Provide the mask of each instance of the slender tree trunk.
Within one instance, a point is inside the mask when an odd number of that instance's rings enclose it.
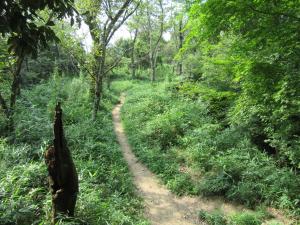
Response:
[[[92,119],[95,120],[96,120],[96,117],[100,107],[100,103],[102,95],[102,92],[103,80],[101,76],[99,76],[97,81],[96,79],[95,88],[94,99],[93,112]]]
[[[74,216],[75,207],[77,198],[77,194],[79,190],[78,177],[75,166],[73,162],[72,157],[70,151],[67,146],[67,142],[64,135],[62,117],[62,110],[59,103],[58,103],[55,110],[54,133],[54,139],[53,144],[45,153],[45,163],[46,163],[49,175],[49,183],[52,195],[52,225],[56,224],[58,215],[63,214],[69,216]]]
[[[154,54],[151,59],[151,80],[153,83],[156,79],[156,71],[157,57],[155,53]]]
[[[156,79],[156,70],[155,66],[152,65],[151,68],[152,66],[151,71],[151,82],[154,82]]]
[[[150,10],[151,9],[147,8],[147,19],[148,33],[149,51],[149,56],[151,72],[150,78],[153,83],[156,79],[156,67],[158,47],[160,42],[161,41],[164,29],[164,13],[162,0],[159,0],[159,6],[161,11],[160,20],[160,28],[158,37],[155,42],[155,40],[153,40],[153,33],[154,31],[152,30]]]
[[[10,102],[8,118],[8,128],[9,132],[13,132],[14,130],[14,119],[13,119],[15,111],[16,99],[17,97],[20,93],[20,86],[21,78],[20,74],[22,66],[22,64],[24,60],[24,56],[18,56],[17,58],[16,67],[13,76],[13,81],[11,87],[11,91]]]
[[[99,59],[99,70],[96,75],[95,85],[94,102],[92,119],[95,120],[98,112],[99,111],[100,103],[103,92],[103,81],[105,70],[106,51],[106,45],[105,41],[102,41],[101,46],[101,56]]]
[[[131,67],[132,73],[131,71],[132,75],[132,79],[135,79],[136,77],[136,67],[135,62],[134,53],[132,53],[131,58]]]
[[[0,133],[0,137],[3,136],[8,136],[10,131],[8,125],[9,118],[10,114],[8,105],[7,105],[6,101],[2,95],[0,91],[0,105],[4,114],[6,118],[5,128],[3,133]]]
[[[99,78],[98,76],[98,80],[95,81],[94,96],[93,110],[92,119],[95,120],[98,112],[98,108],[100,101],[100,89],[99,85],[100,83]]]
[[[133,57],[131,61],[132,67],[132,79],[135,79],[136,77],[136,67],[134,58]]]
[[[182,28],[183,30],[183,19],[181,18],[179,22],[179,50],[182,49],[183,45],[184,38]],[[181,76],[183,72],[183,67],[181,59],[178,64],[179,69],[178,74]]]
[[[110,90],[111,90],[111,85],[114,74],[113,70],[111,70],[111,74],[107,74],[107,89]]]
[[[135,57],[135,46],[137,38],[138,33],[138,29],[135,29],[135,31],[132,45],[131,58],[131,63],[132,75],[132,79],[135,79],[136,77],[136,72]]]

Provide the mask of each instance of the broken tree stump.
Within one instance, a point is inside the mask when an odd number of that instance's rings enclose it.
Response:
[[[49,147],[45,153],[45,160],[49,174],[48,178],[51,192],[52,196],[52,224],[55,224],[57,216],[60,214],[73,217],[76,203],[77,195],[79,188],[78,181],[78,177],[75,166],[72,159],[71,154],[67,146],[66,140],[64,136],[62,117],[62,110],[60,104],[61,103],[57,103],[55,110],[54,131],[54,136],[53,145]]]

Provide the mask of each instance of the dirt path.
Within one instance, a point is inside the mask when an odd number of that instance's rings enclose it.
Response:
[[[208,200],[196,197],[178,197],[173,194],[165,187],[161,184],[154,174],[149,171],[145,166],[138,162],[138,160],[132,152],[121,123],[120,110],[125,100],[125,96],[121,96],[120,102],[114,109],[112,113],[113,115],[113,120],[116,134],[125,158],[133,175],[135,184],[140,195],[144,200],[146,208],[146,217],[150,220],[153,225],[182,225],[207,224],[202,221],[199,221],[197,214],[199,210],[211,211],[217,209],[224,212],[226,215],[244,211],[242,207],[224,203],[221,199],[213,200]]]

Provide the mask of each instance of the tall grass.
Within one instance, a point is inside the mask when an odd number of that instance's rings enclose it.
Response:
[[[80,187],[76,209],[76,218],[62,218],[58,224],[86,224],[143,225],[148,224],[142,215],[143,208],[141,201],[136,195],[131,176],[121,153],[114,134],[111,113],[112,106],[117,102],[117,98],[106,92],[103,101],[102,109],[95,122],[91,120],[91,98],[89,94],[89,85],[84,77],[74,78],[63,78],[56,76],[50,80],[43,82],[32,89],[23,91],[22,96],[19,100],[16,116],[16,145],[10,145],[3,138],[0,142],[0,224],[17,224],[21,225],[32,224],[50,224],[51,198],[48,188],[46,167],[43,158],[43,153],[52,138],[52,130],[53,112],[56,101],[62,101],[64,127],[69,147],[73,156],[78,173]]]
[[[268,205],[286,210],[295,215],[299,215],[300,177],[288,168],[278,167],[274,159],[261,151],[249,141],[249,135],[237,126],[224,126],[223,122],[212,117],[210,107],[200,94],[197,98],[190,98],[176,93],[176,86],[172,84],[161,83],[155,85],[147,84],[136,86],[128,91],[126,101],[122,111],[122,115],[127,134],[136,154],[152,171],[160,176],[165,184],[174,192],[178,194],[214,195],[223,196],[227,199],[244,204],[250,208],[254,208],[259,205]]]

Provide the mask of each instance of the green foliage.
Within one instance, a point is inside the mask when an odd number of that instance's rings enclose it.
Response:
[[[36,217],[41,215],[41,209],[43,206],[45,200],[45,196],[47,191],[45,187],[46,180],[45,173],[46,175],[46,170],[43,164],[37,162],[25,163],[23,164],[19,162],[21,165],[14,166],[7,170],[7,168],[0,168],[4,171],[6,169],[6,175],[1,177],[0,181],[1,185],[1,205],[0,209],[1,213],[1,224],[32,224],[33,221],[36,221]]]
[[[199,211],[199,217],[200,219],[205,221],[206,222],[210,225],[226,225],[227,223],[225,217],[225,216],[218,212],[209,213],[203,210]]]
[[[234,215],[229,219],[232,221],[230,221],[232,225],[261,225],[262,223],[262,222],[261,218],[258,217],[260,216],[253,213],[245,212],[243,213]]]
[[[211,105],[209,101],[201,99],[210,99],[209,94],[202,94],[203,90],[187,88],[192,92],[187,92],[184,85],[162,83],[157,85],[139,84],[128,90],[127,99],[122,110],[124,123],[130,142],[133,146],[136,154],[154,173],[158,174],[171,190],[178,194],[188,193],[192,194],[213,195],[223,196],[227,199],[241,203],[253,208],[259,205],[264,204],[290,210],[295,213],[299,213],[299,191],[297,187],[300,183],[299,177],[287,167],[278,167],[276,160],[258,149],[250,140],[249,135],[239,126],[224,126],[221,121],[215,119],[210,110]],[[183,94],[197,92],[199,96],[191,94]],[[178,86],[180,95],[176,94]]]
[[[57,224],[129,224],[144,225],[148,224],[142,217],[142,209],[141,200],[136,196],[130,173],[120,151],[114,135],[111,114],[112,104],[116,104],[116,97],[106,94],[103,103],[103,109],[99,114],[96,121],[91,120],[91,107],[88,82],[83,77],[70,79],[55,76],[48,81],[43,82],[30,90],[25,90],[20,98],[16,115],[17,126],[16,131],[17,135],[15,145],[10,145],[1,139],[0,146],[0,195],[0,216],[1,224],[50,224],[51,199],[48,187],[46,167],[44,163],[43,154],[52,136],[52,125],[53,111],[56,101],[62,101],[64,126],[68,144],[73,156],[79,177],[80,190],[75,212],[77,218],[61,218]]]
[[[0,16],[1,23],[0,30],[2,36],[9,34],[9,37],[7,42],[9,46],[9,51],[12,52],[21,57],[31,54],[36,56],[38,47],[42,46],[47,47],[47,41],[59,41],[53,30],[54,23],[53,19],[57,18],[61,19],[65,16],[71,16],[73,21],[74,10],[72,6],[73,0],[59,0],[54,3],[53,1],[46,1],[38,2],[29,0],[17,1],[5,1],[0,2],[0,11],[3,12]],[[47,9],[53,14],[46,20],[37,12]]]
[[[253,208],[260,205],[276,207],[299,216],[300,121],[300,84],[299,55],[300,49],[299,2],[294,0],[276,1],[259,0],[255,1],[229,0],[186,1],[182,3],[189,12],[187,24],[183,31],[174,26],[170,41],[161,39],[161,35],[172,22],[164,13],[168,6],[149,3],[141,4],[128,26],[137,33],[134,53],[130,52],[133,40],[120,40],[113,45],[103,44],[99,40],[109,40],[115,29],[124,22],[122,15],[129,15],[136,6],[137,1],[116,1],[111,4],[95,1],[77,1],[77,7],[90,29],[94,44],[92,53],[87,55],[71,27],[74,21],[73,0],[40,1],[24,0],[0,1],[0,32],[3,36],[0,41],[0,135],[6,134],[9,115],[13,115],[15,123],[14,138],[0,139],[0,224],[48,224],[51,200],[47,190],[46,173],[42,155],[52,137],[52,126],[53,110],[57,101],[62,101],[66,136],[78,170],[81,188],[77,206],[77,218],[61,218],[58,224],[148,224],[141,216],[141,201],[135,195],[130,174],[120,152],[112,128],[111,109],[121,92],[127,92],[128,96],[122,112],[125,126],[136,155],[176,194],[218,195]],[[268,216],[257,213],[247,212],[226,217],[218,212],[207,213],[201,210],[199,217],[210,224],[261,224]],[[21,71],[20,84],[25,90],[20,93],[16,84],[17,106],[13,102],[9,103],[15,57],[6,50],[17,55],[20,62],[24,61]],[[95,83],[102,97],[101,111],[95,121],[91,120],[92,99],[90,86]],[[134,60],[136,71],[135,81],[114,81],[110,93],[102,92],[102,78],[106,77],[109,87],[111,81],[123,78],[132,79],[131,67]],[[148,83],[140,80],[149,80],[152,59],[158,60],[155,68],[158,82]],[[180,77],[175,77],[175,61],[182,63],[184,74]],[[183,46],[177,44],[178,32],[183,34],[185,41]],[[71,18],[71,26],[66,22],[53,22],[66,16]],[[31,55],[36,57],[38,52],[39,56],[37,62],[24,56]],[[47,46],[48,41],[57,41],[61,39],[59,44]],[[91,74],[91,83],[83,73]],[[99,23],[100,19],[107,19],[107,23]],[[70,78],[81,72],[80,77]],[[181,48],[174,60],[177,48]],[[120,57],[121,63],[114,67]],[[39,47],[50,47],[46,51]]]
[[[279,164],[292,166],[296,169],[299,168],[299,119],[296,112],[299,112],[299,93],[300,89],[299,82],[299,18],[297,13],[300,5],[294,1],[280,1],[276,2],[266,1],[235,1],[210,0],[195,2],[190,9],[190,17],[187,27],[189,33],[181,53],[183,58],[195,57],[198,62],[193,64],[188,70],[197,76],[202,86],[213,90],[231,92],[235,98],[228,98],[229,107],[222,116],[216,115],[222,120],[226,117],[230,123],[241,127],[252,136],[252,142],[261,149],[276,155]],[[210,101],[215,102],[214,96],[208,96]],[[216,106],[216,111],[220,111]]]
[[[179,94],[183,96],[193,100],[201,99],[207,104],[207,108],[209,115],[216,119],[220,122],[227,126],[228,123],[227,118],[227,114],[230,107],[236,96],[236,93],[229,91],[225,91],[213,89],[206,86],[200,83],[190,82],[182,82],[173,90],[175,94]]]
[[[228,216],[223,215],[220,211],[207,212],[203,210],[202,209],[199,213],[199,217],[200,219],[205,221],[206,222],[210,225],[259,225],[263,224],[263,219],[267,219],[264,215],[259,213],[253,212],[244,212],[238,213]],[[267,224],[271,224],[269,222],[269,220]]]

